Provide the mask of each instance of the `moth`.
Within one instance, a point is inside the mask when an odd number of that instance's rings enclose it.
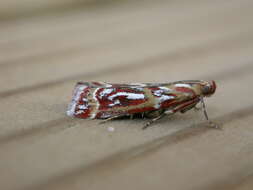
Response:
[[[193,80],[186,80],[182,81],[178,81],[169,83],[140,83],[118,84],[99,82],[78,82],[75,87],[71,103],[70,103],[67,111],[67,115],[80,118],[101,119],[106,119],[103,121],[107,121],[126,116],[132,117],[136,115],[142,116],[140,117],[153,118],[142,128],[147,128],[151,124],[165,116],[174,114],[178,112],[184,113],[189,110],[196,107],[199,102],[201,102],[205,118],[211,124],[208,117],[204,101],[204,97],[208,97],[215,93],[216,89],[216,85],[215,81]]]

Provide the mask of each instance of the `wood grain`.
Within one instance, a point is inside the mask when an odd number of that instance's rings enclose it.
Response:
[[[7,16],[0,15],[0,144],[0,187],[7,190],[32,189],[153,189],[230,189],[239,190],[252,189],[253,161],[253,129],[251,124],[253,120],[253,92],[251,88],[253,79],[253,34],[252,13],[253,3],[249,0],[235,1],[182,0],[176,1],[152,0],[135,1],[125,0],[120,2],[110,1],[104,4],[93,2],[89,5],[76,6],[69,1],[59,2],[42,2],[44,8],[37,12],[27,9],[34,7],[31,1],[16,11],[12,6]],[[206,100],[209,117],[222,125],[222,130],[214,130],[206,127],[202,113],[192,111],[161,120],[155,126],[143,131],[142,126],[149,120],[119,120],[100,125],[99,121],[74,119],[66,116],[65,112],[74,86],[77,81],[139,82],[166,82],[184,79],[197,79],[216,80],[218,86],[216,94]],[[113,127],[116,131],[108,132],[107,127]],[[72,5],[66,9],[60,9],[66,4]]]

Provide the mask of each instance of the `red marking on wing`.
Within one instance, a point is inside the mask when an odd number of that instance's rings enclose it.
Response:
[[[176,89],[175,87],[176,91],[187,93],[190,93],[194,95],[195,93],[192,89],[185,87],[176,87]]]
[[[148,88],[150,89],[153,96],[160,97],[160,96],[156,94],[157,91],[161,91],[162,90],[158,87],[152,87]]]
[[[176,96],[178,96],[172,93],[171,94],[169,90],[165,90],[158,87],[153,87],[148,89],[152,90],[151,91],[152,95],[158,99],[160,103],[159,102],[160,106],[159,108],[164,108],[162,109],[168,108],[173,105],[176,101]]]
[[[145,99],[145,95],[142,91],[130,88],[102,88],[98,90],[96,94],[96,98],[100,105],[99,108],[100,111],[104,111],[110,109],[114,107],[123,107],[137,105],[141,104],[147,101],[146,97]],[[143,98],[139,98],[133,99],[135,98],[129,98],[128,95],[133,95],[131,96],[137,95],[135,96],[142,95],[143,95]],[[103,94],[104,90],[109,90],[112,89],[114,90],[110,93]]]
[[[84,89],[80,95],[75,108],[75,116],[81,118],[88,118],[91,111],[90,106],[89,104],[88,106],[88,101],[84,101],[87,97],[88,92],[89,94],[90,88],[88,87]],[[87,107],[87,109],[80,109],[79,106],[81,105],[85,107]]]
[[[163,109],[168,108],[178,103],[177,98],[176,100],[176,95],[174,94],[169,94],[169,96],[173,96],[175,98],[173,99],[166,100],[161,102],[161,108],[165,108]]]

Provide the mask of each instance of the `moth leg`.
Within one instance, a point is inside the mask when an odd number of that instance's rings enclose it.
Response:
[[[187,111],[193,109],[191,108],[195,108],[196,104],[197,103],[192,103],[194,104],[191,104],[187,106],[180,110],[181,113],[185,113]]]
[[[213,122],[209,120],[209,119],[206,109],[206,105],[205,105],[203,97],[201,97],[201,100],[200,98],[202,106],[204,115],[209,124],[210,127],[218,129],[221,129],[220,126]]]
[[[147,123],[146,124],[142,129],[146,129],[148,127],[156,121],[162,118],[167,115],[172,115],[176,112],[174,110],[170,109],[168,110],[163,111],[165,110],[163,110],[160,114],[160,115],[154,118],[150,121]]]
[[[111,117],[104,120],[99,123],[99,124],[103,124],[109,121],[119,118],[125,116],[123,115],[118,115]]]
[[[158,110],[148,111],[144,113],[145,112],[142,113],[143,117],[146,116],[144,117],[151,118],[155,118],[161,115],[164,111],[164,109],[162,109]]]
[[[200,100],[199,98],[195,98],[195,99],[190,100],[183,103],[173,108],[173,112],[181,111],[179,112],[184,113],[189,110],[193,108]]]
[[[152,119],[152,120],[145,124],[143,128],[141,129],[145,129],[151,125],[151,124],[160,119],[166,115],[166,113],[163,113],[161,114],[157,117]]]

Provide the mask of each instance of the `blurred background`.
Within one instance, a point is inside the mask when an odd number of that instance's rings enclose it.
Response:
[[[253,131],[251,126],[253,111],[252,97],[253,91],[250,87],[253,80],[253,11],[253,1],[249,0],[141,0],[137,1],[129,0],[1,0],[0,4],[0,156],[0,189],[27,189],[155,189],[253,189]],[[202,113],[192,111],[183,115],[178,115],[163,120],[153,127],[144,132],[141,128],[146,121],[134,120],[122,120],[108,123],[103,127],[95,121],[71,119],[65,115],[66,108],[71,98],[71,93],[77,81],[138,82],[168,82],[189,79],[216,80],[218,87],[216,94],[207,100],[209,117],[223,126],[223,131],[204,128]],[[114,132],[107,131],[107,127],[113,127]]]

